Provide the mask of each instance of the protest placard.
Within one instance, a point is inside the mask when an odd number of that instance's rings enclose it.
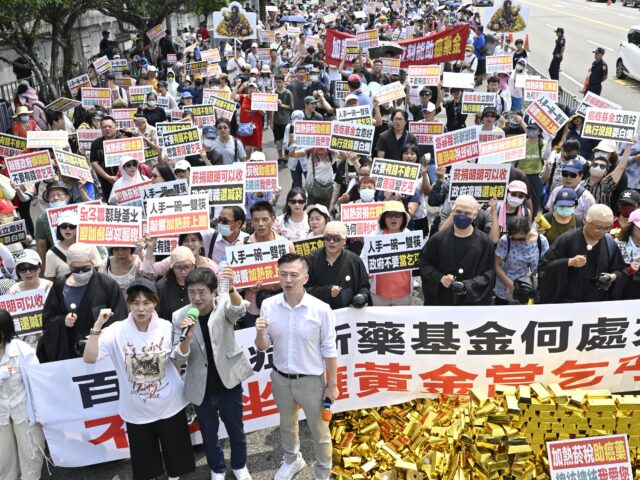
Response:
[[[207,77],[217,76],[221,74],[223,72],[222,71],[219,64],[213,63],[209,63],[207,67],[207,69],[204,75]]]
[[[104,140],[104,158],[105,166],[110,167],[118,167],[120,164],[120,159],[123,157],[130,157],[138,161],[139,164],[144,162],[144,144],[143,137],[120,138],[122,139]]]
[[[440,84],[441,69],[440,65],[410,65],[408,68],[408,75],[409,83],[413,85],[432,86],[436,86]]]
[[[259,32],[260,38],[263,43],[265,43],[270,44],[275,42],[275,31],[261,29]]]
[[[6,311],[11,315],[18,338],[23,339],[25,336],[38,333],[42,331],[42,313],[47,295],[46,288],[35,289],[22,292],[0,296],[0,309]]]
[[[379,44],[379,33],[377,29],[373,29],[371,30],[367,30],[356,32],[356,38],[358,47],[363,51],[367,51],[368,49],[377,47]]]
[[[582,131],[582,137],[601,140],[611,140],[624,143],[635,143],[640,117],[640,112],[621,110],[602,109],[589,107],[587,109]]]
[[[86,109],[94,108],[98,106],[102,107],[107,110],[110,110],[112,101],[110,88],[101,88],[81,87],[82,107]]]
[[[121,75],[123,71],[129,68],[129,61],[126,59],[112,59],[111,62],[111,72],[115,75]]]
[[[235,163],[230,165],[222,165],[198,167],[191,167],[191,177],[190,188],[191,194],[207,194],[211,205],[215,206],[244,205],[245,163]]]
[[[189,122],[158,122],[156,125],[156,131],[158,142],[158,146],[163,147],[164,145],[162,138],[166,134],[171,132],[175,132],[180,130],[184,130],[192,127],[192,124]]]
[[[455,163],[462,162],[474,159],[478,156],[479,151],[478,140],[478,132],[475,126],[473,126],[451,132],[445,133],[435,138],[434,145],[434,152],[436,159],[437,166],[440,167],[451,165]]]
[[[55,111],[65,112],[69,110],[73,109],[82,104],[82,102],[77,100],[71,99],[65,97],[61,97],[46,106],[45,109]]]
[[[151,162],[155,163],[158,161],[159,155],[159,151],[156,149],[152,147],[145,146],[144,150],[144,154],[145,162]]]
[[[245,192],[275,192],[278,186],[278,165],[277,161],[263,161],[259,162],[250,162],[246,163],[246,169]]]
[[[158,198],[168,196],[184,196],[189,195],[189,185],[185,178],[171,181],[154,184],[152,183],[143,185],[140,189],[140,195],[142,203],[144,216],[147,217],[147,212],[146,208],[148,199],[153,198]]]
[[[505,134],[503,130],[497,131],[488,131],[478,130],[478,143],[482,143],[505,138]]]
[[[237,288],[244,288],[253,286],[260,282],[264,285],[279,283],[279,271],[277,262],[280,257],[289,252],[288,241],[284,239],[266,242],[262,242],[225,247],[225,255],[229,265],[233,268],[234,274],[234,280],[233,285]]]
[[[369,104],[365,105],[359,105],[354,107],[336,108],[336,120],[343,122],[367,125],[373,125],[372,119],[371,108]]]
[[[16,221],[5,224],[0,224],[0,244],[5,245],[9,245],[19,243],[26,240],[27,234],[25,220],[21,219]]]
[[[195,125],[201,128],[207,125],[215,125],[216,118],[215,115],[215,110],[212,104],[207,105],[187,105],[183,106],[183,111],[192,113],[194,117],[194,121]]]
[[[170,103],[170,96],[158,95],[156,100],[157,102],[157,106],[165,111],[169,109]]]
[[[209,63],[206,61],[196,61],[198,62],[193,62],[185,64],[185,73],[193,77],[198,76],[202,76],[207,70]]]
[[[252,93],[251,96],[251,111],[278,111],[278,97],[277,93]]]
[[[93,61],[93,65],[98,75],[103,75],[107,73],[111,68],[111,63],[107,55],[100,57]]]
[[[134,117],[138,110],[134,108],[129,108],[127,109],[114,109],[112,112],[112,116],[116,123],[116,128],[119,130],[135,128]]]
[[[153,85],[144,85],[142,86],[133,86],[129,87],[129,103],[135,105],[143,105],[146,100],[146,96],[150,93],[154,92]]]
[[[101,129],[76,129],[76,137],[78,142],[78,146],[81,151],[85,151],[89,152],[93,141],[102,136],[102,132]]]
[[[127,206],[142,207],[141,189],[151,184],[151,180],[147,180],[133,185],[127,186],[112,190],[112,195],[120,206]]]
[[[524,86],[524,101],[533,101],[541,95],[547,95],[553,102],[557,103],[559,99],[558,92],[558,80],[538,79],[526,78]]]
[[[405,97],[405,92],[404,88],[400,82],[397,81],[390,84],[384,85],[374,96],[378,101],[380,105],[384,105],[398,99]]]
[[[539,79],[543,78],[539,75],[535,75],[527,74],[523,72],[524,73],[516,73],[515,76],[515,81],[514,83],[516,88],[525,88],[525,84],[528,78],[529,79]]]
[[[323,17],[323,21],[326,25],[330,24],[335,21],[337,17],[336,16],[335,14],[328,14]]]
[[[78,215],[79,221],[77,229],[77,241],[88,244],[111,247],[118,246],[135,246],[136,242],[142,238],[141,222],[142,218],[141,208],[137,207],[104,205],[78,204]]]
[[[270,63],[270,48],[258,48],[257,51],[257,56],[259,61],[263,62]],[[308,41],[312,38],[308,37],[307,39]]]
[[[401,62],[399,58],[378,58],[382,63],[382,73],[390,75],[400,75]]]
[[[183,113],[182,109],[178,108],[179,109],[173,109],[169,110],[166,112],[169,118],[170,123],[171,122],[181,122]]]
[[[508,136],[506,138],[479,143],[479,154],[478,163],[483,164],[497,164],[516,161],[525,159],[526,153],[526,134]]]
[[[323,121],[307,121],[299,120],[295,122],[294,130],[295,146],[302,148],[328,148],[330,144],[331,132],[331,122]]]
[[[7,175],[13,184],[18,185],[23,185],[53,178],[55,174],[48,150],[42,150],[5,158],[5,164]]]
[[[167,62],[172,65],[176,63],[177,61],[177,54],[167,54]]]
[[[208,100],[209,105],[213,107],[215,114],[216,118],[225,118],[231,120],[236,109],[236,105],[234,101],[228,98],[221,96],[215,95],[211,95]]]
[[[214,49],[209,49],[201,51],[200,53],[201,55],[201,59],[210,63],[220,63],[221,61],[220,53],[218,48],[212,48]]]
[[[170,158],[183,157],[200,153],[202,150],[202,146],[200,136],[200,131],[196,126],[188,128],[166,133],[162,136],[162,141],[164,152]]]
[[[91,87],[91,82],[89,77],[86,73],[79,76],[73,78],[67,81],[67,85],[69,89],[71,96],[75,98],[82,87]]]
[[[211,104],[210,98],[214,96],[229,100],[231,100],[231,95],[229,91],[221,89],[209,88],[203,88],[203,104]]]
[[[371,125],[364,125],[333,121],[331,125],[330,149],[341,151],[352,152],[365,155],[370,155],[372,150],[375,131],[375,127]]]
[[[70,212],[77,214],[78,210],[78,206],[83,204],[90,205],[100,205],[102,202],[99,200],[92,200],[90,201],[67,205],[59,207],[55,207],[47,208],[46,212],[52,239],[56,239],[56,230],[58,223],[59,218],[63,213]]]
[[[568,121],[568,117],[560,107],[552,101],[545,95],[540,95],[527,107],[526,112],[533,121],[540,126],[543,131],[553,139],[558,132]]]
[[[513,59],[512,55],[496,55],[492,56],[486,56],[486,74],[493,74],[501,72],[510,73],[513,71]]]
[[[495,197],[499,200],[503,200],[506,198],[510,169],[509,165],[484,165],[456,164],[451,167],[450,178],[450,184],[448,200],[453,203],[459,195],[472,195],[479,203],[486,203]]]
[[[378,219],[384,206],[384,202],[375,202],[371,203],[350,203],[341,205],[341,221],[346,225],[348,237],[359,237],[368,235],[376,229],[378,225]]]
[[[383,158],[374,158],[370,175],[375,179],[375,189],[387,192],[395,192],[412,196],[415,192],[417,179],[420,174],[420,166],[416,163],[411,163]]]
[[[147,199],[148,232],[151,237],[164,237],[176,236],[185,233],[202,232],[208,230],[210,226],[208,199],[206,195],[186,195]]]
[[[317,236],[293,242],[294,247],[297,254],[302,255],[307,255],[312,252],[316,250],[320,249],[324,247],[324,240],[322,236]]]
[[[153,251],[154,257],[159,255],[164,256],[170,255],[173,250],[179,246],[179,237],[159,237],[155,239],[155,246]]]
[[[162,38],[166,36],[166,32],[164,26],[161,24],[159,24],[150,29],[146,32],[146,36],[153,42],[156,43]]]
[[[66,130],[50,130],[48,131],[27,131],[26,147],[30,149],[61,148],[69,148],[68,137],[69,135]]]
[[[394,234],[376,235],[368,235],[364,237],[364,243],[362,251],[363,261],[369,275],[409,270],[414,270],[418,269],[418,260],[423,244],[423,236],[421,232],[417,231],[409,231]]]
[[[409,132],[415,136],[419,145],[433,145],[434,139],[435,137],[444,133],[444,124],[439,122],[422,122],[409,122]]]
[[[480,114],[487,106],[495,106],[497,94],[488,92],[472,92],[464,91],[462,99],[462,114]]]
[[[93,181],[91,172],[92,168],[84,155],[78,155],[64,150],[54,149],[53,152],[61,175],[67,177],[78,179],[90,182]]]
[[[128,76],[127,77],[121,76],[116,76],[114,80],[115,80],[115,82],[116,86],[121,87],[127,89],[127,90],[132,87],[135,86],[135,79],[132,78]]]
[[[348,82],[344,81],[331,82],[334,83],[334,97],[338,102],[340,106],[343,106],[346,98],[350,93],[349,87],[348,86]]]
[[[474,73],[450,72],[443,72],[442,77],[442,86],[446,88],[451,88],[468,89],[473,90],[475,83]]]
[[[623,108],[620,105],[616,103],[606,99],[592,92],[586,92],[586,93],[582,101],[575,112],[580,115],[585,116],[586,110],[590,107],[602,109],[608,109],[619,110]]]
[[[0,132],[0,157],[8,157],[18,155],[22,153],[26,148],[26,139],[21,137],[16,136]]]

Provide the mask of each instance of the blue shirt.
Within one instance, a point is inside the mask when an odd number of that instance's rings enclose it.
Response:
[[[541,257],[549,248],[548,240],[544,236],[540,236],[540,240],[541,252],[538,248],[538,241],[527,243],[508,240],[508,235],[503,235],[500,240],[496,248],[495,255],[503,260],[502,268],[509,279],[514,280],[523,276],[529,273],[529,268],[532,273],[537,273],[538,264]],[[496,276],[495,294],[499,298],[506,300],[512,300],[508,297],[506,285]]]
[[[484,60],[486,59],[486,55],[481,55],[478,49],[482,49],[486,44],[486,39],[484,35],[485,34],[480,34],[475,38],[473,43],[474,49],[474,53],[479,60]]]
[[[606,62],[605,63],[604,60],[594,61],[592,65],[588,83],[591,85],[600,84],[608,75],[608,70]]]

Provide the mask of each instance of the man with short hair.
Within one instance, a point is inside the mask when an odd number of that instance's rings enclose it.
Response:
[[[566,40],[564,36],[564,30],[561,26],[555,29],[556,37],[554,48],[552,54],[552,60],[548,70],[549,71],[550,79],[555,80],[559,80],[560,67],[565,49],[566,45]],[[517,61],[515,57],[513,61]]]
[[[247,156],[243,145],[241,141],[230,134],[230,121],[220,116],[216,121],[215,125],[218,131],[217,139],[214,140],[212,146],[216,151],[222,155],[224,165],[229,165],[238,162],[242,162],[246,161]]]
[[[100,125],[102,132],[102,136],[93,141],[91,145],[90,156],[90,162],[99,179],[102,189],[103,200],[110,198],[112,187],[117,179],[118,167],[108,167],[105,165],[104,150],[104,141],[121,138],[121,136],[118,131],[116,122],[114,118],[110,116],[106,116],[101,119]]]
[[[420,253],[419,266],[424,298],[424,305],[450,306],[455,305],[491,305],[493,290],[495,283],[495,261],[494,246],[488,235],[474,226],[473,222],[477,217],[481,207],[471,195],[459,195],[452,206],[453,227],[443,228],[430,237]]]
[[[538,267],[540,278],[540,303],[570,303],[600,301],[616,299],[613,287],[617,279],[622,275],[625,264],[617,245],[609,233],[614,219],[612,210],[607,205],[595,204],[588,209],[583,227],[570,230],[560,236],[543,256]]]
[[[589,208],[596,203],[595,199],[592,194],[581,185],[584,172],[584,166],[577,158],[570,158],[561,166],[562,184],[554,189],[549,197],[546,206],[546,210],[552,210],[558,191],[562,188],[571,188],[575,190],[577,195],[577,204],[575,210],[575,215],[583,220]]]
[[[591,92],[597,95],[601,95],[602,91],[602,84],[608,79],[608,68],[607,64],[603,59],[605,52],[604,48],[598,47],[593,51],[595,59],[589,71],[589,76],[587,82],[586,89],[582,90],[581,93]]]
[[[323,117],[316,111],[318,101],[315,97],[311,96],[304,97],[304,120],[309,121],[322,121]]]
[[[291,114],[293,110],[293,96],[290,90],[285,87],[284,76],[279,74],[275,76],[275,92],[278,96],[278,109],[275,113],[274,111],[272,119],[274,140],[275,141],[278,153],[278,160],[281,164],[285,161],[282,147],[285,129],[287,124],[289,124],[291,120]]]
[[[299,66],[296,70],[296,78],[288,84],[288,88],[291,92],[293,96],[293,110],[304,110],[304,101],[306,93],[306,88],[307,84],[305,80],[306,70],[304,66]]]
[[[290,480],[307,465],[300,452],[298,430],[298,409],[302,407],[312,434],[316,462],[314,466],[314,479],[327,480],[331,477],[332,455],[332,445],[328,422],[322,417],[323,401],[333,403],[338,396],[335,316],[329,306],[306,292],[304,286],[309,279],[309,266],[305,258],[294,253],[283,255],[278,261],[280,282],[283,292],[264,301],[256,325],[255,346],[262,352],[273,346],[272,393],[279,411],[281,444],[284,451],[284,458],[281,466],[275,475],[275,480]]]
[[[246,219],[246,215],[243,208],[238,206],[227,206],[222,208],[218,217],[216,225],[216,229],[210,229],[203,234],[203,245],[206,256],[212,259],[217,264],[227,260],[226,255],[226,247],[243,244],[250,235],[242,230]]]

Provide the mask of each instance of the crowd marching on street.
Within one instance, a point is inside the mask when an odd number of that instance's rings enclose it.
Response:
[[[0,137],[0,480],[40,479],[49,440],[31,416],[27,368],[79,358],[90,365],[109,357],[119,383],[118,413],[125,423],[134,480],[178,478],[196,470],[189,425],[196,419],[212,479],[223,480],[229,464],[236,480],[251,480],[243,413],[243,383],[255,372],[236,336],[250,331],[256,352],[272,349],[271,390],[278,414],[282,461],[275,480],[289,480],[307,465],[300,452],[297,412],[301,406],[313,438],[313,478],[332,478],[331,406],[340,396],[335,310],[417,305],[427,317],[431,307],[534,305],[640,299],[640,114],[629,105],[622,116],[607,100],[605,49],[584,50],[585,67],[594,59],[576,107],[562,104],[558,82],[566,45],[563,26],[558,25],[547,78],[530,75],[524,35],[518,35],[519,15],[506,0],[489,22],[480,8],[434,0],[335,1],[269,4],[265,17],[234,1],[220,16],[173,32],[161,27],[139,34],[130,50],[111,40],[106,30],[92,63],[68,79],[68,92],[47,104],[27,79],[20,82],[10,100],[13,123]],[[221,420],[229,438],[230,460],[226,460],[219,438]]]

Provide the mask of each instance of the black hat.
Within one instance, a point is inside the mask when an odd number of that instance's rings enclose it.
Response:
[[[29,85],[25,83],[20,83],[17,90],[17,95],[22,95],[28,91]]]
[[[157,291],[156,287],[154,283],[148,279],[143,277],[140,277],[131,282],[126,291],[126,295],[130,295],[133,291],[141,289],[145,289],[156,295],[157,295]]]
[[[493,115],[497,117],[499,116],[496,108],[492,106],[487,106],[483,111],[481,117],[483,117],[486,115]]]
[[[601,47],[596,48],[593,52],[594,53],[605,54],[605,49]]]
[[[557,27],[555,31],[556,33],[561,32],[559,33],[564,33],[564,29],[561,27]]]
[[[629,204],[636,206],[640,205],[640,193],[631,189],[623,191],[620,195],[618,199],[618,203],[622,203]]]
[[[72,195],[71,194],[65,182],[61,181],[55,181],[48,184],[43,194],[43,200],[48,203],[48,195],[51,190],[57,189],[61,189],[65,190],[68,195]]]

